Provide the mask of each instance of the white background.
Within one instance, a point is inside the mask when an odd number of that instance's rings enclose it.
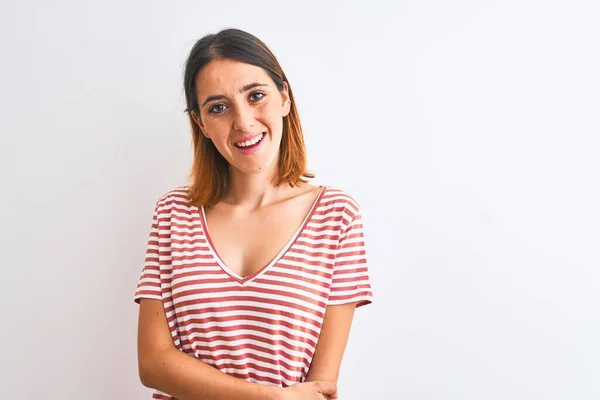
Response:
[[[150,391],[138,382],[136,356],[137,307],[132,299],[141,269],[154,203],[163,193],[186,182],[192,154],[182,86],[183,63],[195,40],[229,26],[244,29],[264,40],[282,62],[296,96],[308,146],[310,168],[318,174],[317,183],[340,187],[353,195],[363,208],[376,303],[357,312],[340,379],[341,400],[386,399],[431,400],[600,399],[600,252],[600,115],[600,8],[595,1],[401,1],[391,2],[104,1],[2,1],[0,8],[0,48],[1,278],[0,393],[4,399],[149,399]]]

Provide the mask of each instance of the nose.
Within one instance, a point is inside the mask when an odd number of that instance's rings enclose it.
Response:
[[[235,130],[247,132],[251,132],[255,122],[254,113],[252,107],[246,104],[241,104],[243,105],[238,105],[234,108],[233,127]]]

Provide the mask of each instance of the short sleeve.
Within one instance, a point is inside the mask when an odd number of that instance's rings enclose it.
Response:
[[[345,230],[341,233],[336,253],[332,284],[330,290],[328,305],[338,305],[356,302],[358,307],[369,304],[373,301],[373,297],[367,263],[367,259],[363,229],[363,221],[360,213],[356,213]]]
[[[169,193],[158,200],[155,208],[146,249],[145,259],[134,297],[134,301],[139,304],[142,298],[161,300],[163,304],[174,346],[179,350],[183,352],[183,347],[172,298],[171,281],[172,272],[171,253],[171,207],[173,203]],[[152,398],[168,400],[175,398],[155,388]]]
[[[141,298],[148,298],[162,300],[160,267],[159,254],[159,240],[158,217],[158,209],[155,208],[145,255],[145,259],[141,275],[139,279],[136,291],[134,297],[134,301],[139,304]]]

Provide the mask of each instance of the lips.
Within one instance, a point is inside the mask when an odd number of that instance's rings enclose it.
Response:
[[[234,143],[235,146],[239,148],[248,148],[253,146],[259,143],[264,137],[266,133],[267,132],[263,132],[258,134],[248,136],[239,141]]]

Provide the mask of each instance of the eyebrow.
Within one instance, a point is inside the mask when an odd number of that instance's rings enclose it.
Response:
[[[269,86],[268,84],[267,84],[255,82],[243,86],[239,91],[239,93],[243,93],[247,91],[256,87]],[[208,102],[216,100],[225,99],[226,99],[226,95],[213,95],[208,97],[207,97],[205,101],[202,103],[201,107],[204,107]]]

